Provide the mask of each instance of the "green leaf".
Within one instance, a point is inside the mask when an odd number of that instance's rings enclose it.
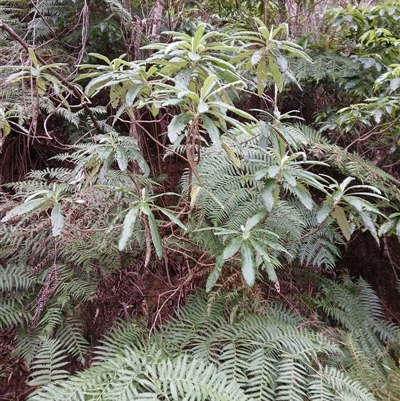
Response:
[[[200,193],[201,189],[203,189],[199,186],[195,185],[193,185],[191,190],[190,197],[190,207],[193,208],[195,204],[197,198]]]
[[[236,237],[234,238],[233,238],[224,250],[222,254],[222,257],[224,261],[234,256],[238,251],[242,244],[243,240],[241,237]]]
[[[347,218],[344,211],[342,207],[336,205],[334,209],[336,220],[343,234],[348,242],[351,238],[351,233]]]
[[[116,149],[116,155],[118,166],[121,171],[125,171],[127,169],[128,163],[128,158],[127,154],[125,150],[122,146],[117,146]]]
[[[252,54],[251,59],[251,64],[252,66],[256,66],[263,58],[264,53],[264,49],[262,48],[257,50]]]
[[[121,236],[119,240],[119,242],[118,247],[120,251],[124,250],[127,244],[133,233],[133,230],[139,210],[136,206],[135,208],[130,209],[128,213],[126,215],[123,224],[123,228]]]
[[[207,103],[203,102],[200,102],[198,106],[198,113],[202,114],[203,113],[207,113],[205,112],[209,111],[209,107]]]
[[[258,121],[252,115],[236,107],[224,102],[209,102],[209,105],[215,106],[217,108],[222,109],[226,109],[242,117],[254,122]],[[231,122],[232,120],[226,116],[222,116],[226,121]]]
[[[205,23],[201,23],[195,33],[192,39],[192,52],[197,53],[198,49],[199,46],[202,40],[206,25]]]
[[[162,243],[157,224],[154,215],[151,210],[148,204],[146,203],[142,203],[141,208],[141,209],[148,217],[149,226],[150,228],[151,238],[158,258],[161,259],[163,255],[163,250]]]
[[[267,271],[269,278],[272,282],[277,282],[278,280],[275,270],[272,264],[272,262],[268,254],[260,244],[253,238],[249,238],[249,240],[251,244],[255,250],[262,259],[264,263],[264,265]]]
[[[395,231],[397,236],[400,238],[400,218],[397,222],[396,227],[396,231]]]
[[[313,210],[314,203],[311,196],[309,192],[301,183],[297,183],[296,186],[291,189],[296,195],[304,206],[309,210]]]
[[[241,246],[243,241],[241,237],[234,237],[230,242],[221,255],[216,259],[216,263],[214,268],[208,277],[206,285],[206,291],[209,292],[213,287],[220,276],[222,269],[223,265],[226,261],[237,253]]]
[[[165,209],[160,207],[158,210],[168,217],[171,221],[180,227],[184,230],[187,231],[187,229],[185,225],[171,212]]]
[[[11,129],[9,122],[4,118],[1,122],[0,120],[0,131],[2,128],[4,136],[10,135]]]
[[[296,180],[294,176],[287,171],[284,170],[283,172],[283,176],[287,182],[291,187],[295,187],[296,185]]]
[[[28,48],[28,52],[31,59],[34,67],[37,68],[38,68],[39,64],[36,56],[32,48]]]
[[[49,207],[51,203],[51,201],[47,198],[41,198],[39,199],[35,199],[17,206],[9,211],[2,219],[1,222],[6,222],[15,217],[29,212],[38,209],[42,206],[47,202],[49,202]]]
[[[98,53],[89,53],[89,56],[94,57],[103,61],[110,66],[111,66],[111,63],[110,59],[103,55]]]
[[[380,242],[378,237],[377,232],[375,225],[373,221],[368,213],[363,212],[358,215],[361,217],[361,218],[364,224],[364,225],[370,232],[376,241],[378,245],[379,246],[380,246]]]
[[[243,242],[241,247],[242,267],[242,273],[244,278],[246,282],[249,286],[253,286],[255,282],[255,270],[252,249],[248,246],[246,242]]]
[[[245,227],[246,230],[249,231],[253,228],[261,221],[262,221],[265,216],[265,212],[259,212],[247,220]]]
[[[390,232],[394,228],[396,224],[396,220],[390,220],[381,225],[380,229],[379,227],[378,235],[381,237],[385,235]]]
[[[174,106],[183,105],[187,103],[188,102],[184,99],[178,98],[170,98],[172,99],[168,99],[162,102],[162,107]]]
[[[279,69],[275,63],[274,62],[272,58],[270,58],[269,61],[269,67],[276,84],[277,87],[280,93],[283,89],[283,78],[281,73]]]
[[[55,203],[51,213],[52,231],[53,236],[58,236],[61,232],[64,226],[64,216],[63,216],[61,207],[60,203]]]
[[[266,86],[268,82],[268,73],[267,66],[265,58],[262,58],[259,63],[257,67],[257,84],[258,96],[262,96],[263,93]]]
[[[202,99],[204,101],[209,93],[211,92],[213,88],[216,84],[216,77],[215,75],[211,75],[207,77],[200,91],[200,99]]]
[[[207,279],[206,286],[206,292],[210,292],[211,290],[214,286],[220,276],[222,271],[222,267],[225,261],[221,254],[216,260],[216,262],[214,268],[211,272]]]
[[[222,146],[221,145],[220,136],[219,131],[213,120],[208,117],[205,113],[202,117],[204,126],[208,133],[212,142],[218,147]]]
[[[271,211],[278,199],[279,193],[279,187],[276,182],[275,178],[270,178],[265,181],[264,188],[263,187],[262,195],[265,207],[266,207],[267,211]]]
[[[192,115],[187,113],[183,113],[173,117],[173,118],[168,126],[168,137],[172,144],[173,143],[174,143],[178,137],[181,132],[185,129],[188,123],[192,119]]]
[[[139,84],[131,87],[126,94],[126,103],[128,107],[131,107],[137,96],[141,90],[143,87],[144,89],[144,84]]]
[[[158,257],[161,261],[163,254],[163,250],[161,238],[155,218],[153,214],[152,213],[148,216],[149,218],[149,222],[152,240],[154,246]]]
[[[199,54],[191,52],[188,52],[188,55],[190,60],[195,62],[201,60],[201,56]]]
[[[332,210],[333,209],[334,201],[332,198],[327,198],[323,203],[321,207],[318,211],[316,215],[317,221],[320,224],[325,221],[327,217],[328,217]]]

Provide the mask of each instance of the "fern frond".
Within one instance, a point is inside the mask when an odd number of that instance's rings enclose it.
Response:
[[[277,386],[276,391],[276,400],[279,401],[287,400],[302,401],[306,395],[306,388],[308,372],[304,365],[298,362],[294,359],[290,357],[283,357],[277,366],[277,370],[279,373],[276,379]]]
[[[296,59],[296,62],[292,66],[292,70],[296,76],[300,83],[306,81],[314,81],[318,83],[324,80],[328,80],[334,82],[341,81],[345,78],[351,78],[349,77],[359,76],[362,65],[356,58],[351,58],[339,55],[332,52],[323,52],[313,53],[310,55],[314,63],[310,63],[304,59]]]
[[[139,343],[145,332],[144,328],[140,325],[133,322],[128,323],[121,320],[106,337],[101,340],[101,345],[99,345],[95,348],[93,358],[93,364],[97,365],[116,355],[123,355],[126,351],[127,347],[135,349],[135,345]]]
[[[150,335],[147,342],[143,341],[143,331],[130,323],[121,323],[102,344],[92,367],[63,381],[45,386],[30,397],[30,401],[48,401],[56,399],[82,400],[86,397],[123,401],[167,398],[172,400],[195,399],[200,401],[219,400],[306,400],[377,401],[372,393],[383,394],[385,390],[375,389],[386,372],[381,372],[378,381],[370,382],[371,375],[366,365],[369,357],[356,342],[352,341],[354,353],[347,351],[342,342],[323,332],[318,333],[306,327],[305,320],[284,311],[281,307],[266,307],[260,315],[250,314],[242,300],[220,294],[210,304],[200,293],[191,298],[186,308],[172,321],[158,333]],[[245,307],[246,313],[235,313],[232,321],[232,310]],[[361,375],[354,373],[358,365],[363,371]],[[386,373],[387,378],[395,371],[390,368]],[[348,362],[356,357],[359,362],[352,364]],[[394,389],[397,382],[391,379]],[[132,343],[125,346],[127,340]],[[368,386],[374,387],[371,392]]]
[[[31,317],[31,313],[25,309],[25,305],[18,299],[6,299],[8,298],[0,300],[0,329],[4,328],[16,326],[23,326],[30,321]]]
[[[84,367],[85,363],[85,359],[87,355],[89,348],[89,343],[84,336],[85,327],[81,319],[77,318],[69,317],[71,318],[64,318],[61,324],[56,333],[56,338],[60,343],[64,351],[68,354],[77,358],[81,362]]]
[[[361,383],[351,379],[347,375],[331,366],[326,366],[323,371],[324,379],[335,394],[336,399],[347,401],[347,400],[376,401],[375,397],[364,387]]]
[[[8,265],[5,269],[0,265],[0,291],[11,293],[22,290],[27,290],[38,282],[32,273],[28,271],[24,266],[20,265]]]
[[[65,361],[66,356],[61,344],[57,339],[50,339],[42,336],[40,338],[41,342],[39,346],[39,350],[32,362],[31,367],[31,379],[28,385],[35,386],[39,386],[48,385],[49,383],[64,379],[68,376],[68,371],[59,368],[61,368],[70,362]]]
[[[208,364],[200,359],[196,359],[190,360],[187,355],[182,355],[173,361],[165,360],[157,364],[154,369],[148,369],[148,378],[145,382],[145,392],[151,391],[156,395],[163,396],[167,396],[174,400],[187,399],[211,399],[217,401],[226,401],[230,400],[245,401],[247,398],[242,390],[235,381],[230,381],[223,372],[219,371],[215,365]]]

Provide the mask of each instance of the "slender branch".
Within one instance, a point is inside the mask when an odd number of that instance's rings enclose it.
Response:
[[[381,134],[387,131],[393,126],[397,124],[400,119],[400,118],[396,118],[395,120],[390,123],[390,124],[380,131],[378,132],[374,131],[379,127],[379,124],[375,126],[360,138],[355,139],[355,140],[348,145],[345,149],[346,151],[357,142],[362,142],[368,139],[375,134]]]
[[[26,50],[30,49],[35,50],[35,48],[28,45],[9,25],[5,23],[0,21],[0,29],[6,32],[17,42]],[[62,75],[52,68],[49,68],[49,72],[55,76],[61,82],[68,88],[79,98],[81,97],[82,93],[77,87],[62,76]],[[98,132],[102,134],[103,130],[100,127],[93,113],[85,101],[81,104],[89,116],[95,127]],[[35,54],[38,60],[42,65],[47,65],[46,61],[39,55]]]

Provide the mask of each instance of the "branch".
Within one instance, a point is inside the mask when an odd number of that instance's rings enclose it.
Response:
[[[0,29],[8,33],[12,39],[19,43],[26,51],[30,49],[35,50],[34,47],[29,46],[9,25],[5,23],[0,21]],[[66,79],[59,73],[55,70],[49,67],[49,72],[57,78],[79,98],[80,98],[82,94],[78,87],[73,84]],[[96,129],[99,133],[103,133],[103,131],[100,127],[93,113],[90,109],[87,103],[83,102],[82,105],[85,110],[89,116],[94,125]],[[47,65],[46,61],[39,55],[37,53],[36,56],[39,62],[44,65]]]

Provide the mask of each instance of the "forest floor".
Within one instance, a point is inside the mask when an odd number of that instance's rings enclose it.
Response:
[[[184,305],[188,295],[196,288],[204,288],[206,275],[209,269],[175,272],[171,278],[165,266],[158,268],[156,273],[149,272],[143,279],[137,272],[137,266],[133,266],[109,276],[102,284],[95,298],[82,307],[82,314],[87,327],[87,337],[93,347],[97,345],[103,335],[110,331],[119,318],[138,319],[152,331],[174,313],[178,308]],[[371,284],[382,301],[386,319],[400,325],[400,298],[395,286],[400,274],[400,248],[397,238],[389,238],[380,248],[368,233],[357,235],[344,251],[335,273],[331,272],[328,277],[333,278],[341,272],[348,271],[353,278],[362,277]],[[16,346],[16,332],[12,329],[0,330],[0,401],[22,401],[35,389],[28,385],[30,370],[22,358],[13,357],[12,353]],[[313,310],[306,310],[306,304],[302,302],[300,294],[311,296],[318,291],[310,282],[299,281],[294,277],[286,276],[281,282],[281,293],[277,293],[272,285],[263,282],[256,291],[269,301],[281,301],[298,313],[312,315]],[[71,370],[79,370],[83,366],[71,365]]]

